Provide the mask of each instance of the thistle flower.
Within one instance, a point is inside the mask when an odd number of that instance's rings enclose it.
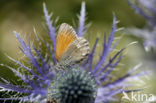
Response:
[[[57,101],[57,103],[94,103],[96,96],[96,92],[97,86],[94,79],[92,77],[88,72],[77,67],[77,68],[68,69],[64,72],[63,73],[59,73],[59,77],[58,75],[57,79],[52,87],[49,88],[49,100],[51,100],[53,99]]]
[[[119,63],[122,58],[121,54],[124,48],[120,50],[112,57],[108,59],[109,54],[113,51],[117,43],[113,44],[115,31],[117,31],[116,26],[117,23],[115,14],[113,20],[113,26],[107,41],[106,40],[106,36],[104,36],[102,49],[103,48],[102,54],[100,54],[100,59],[94,62],[95,56],[95,52],[99,39],[97,38],[87,60],[81,65],[63,70],[57,73],[54,69],[56,62],[55,54],[54,54],[56,42],[55,34],[56,34],[55,30],[55,26],[53,24],[50,19],[51,17],[48,12],[44,3],[44,12],[46,21],[48,28],[48,32],[50,39],[52,43],[52,50],[49,46],[44,40],[42,44],[35,31],[37,41],[38,43],[38,47],[36,47],[29,41],[28,46],[16,31],[14,33],[21,45],[20,49],[29,60],[30,62],[31,68],[14,59],[9,57],[13,62],[19,65],[19,69],[15,69],[7,65],[3,65],[10,69],[17,76],[23,81],[23,85],[15,85],[4,79],[0,84],[1,91],[9,93],[9,92],[13,92],[17,94],[9,97],[0,98],[0,100],[18,100],[21,102],[38,102],[43,103],[55,101],[59,103],[100,103],[112,101],[118,101],[119,99],[116,95],[128,91],[123,88],[130,86],[127,82],[128,78],[133,79],[133,77],[138,76],[138,74],[133,74],[134,70],[138,69],[138,66],[128,72],[124,75],[116,79],[114,77],[111,73],[116,67]],[[83,36],[86,30],[85,21],[85,4],[83,1],[79,21],[79,25],[78,29],[76,29],[78,36]],[[42,45],[46,46],[46,50],[41,49]],[[47,55],[50,54],[52,58],[48,59]],[[20,72],[22,68],[26,72]],[[45,51],[49,51],[45,53]]]
[[[155,5],[156,7],[156,1],[154,0],[135,0],[138,5],[136,5],[129,0],[128,1],[128,2],[133,9],[139,14],[146,19],[147,23],[147,24],[143,29],[131,28],[127,29],[128,32],[134,34],[135,36],[143,38],[144,42],[144,46],[146,51],[150,51],[152,48],[155,49],[156,49],[156,44],[155,46],[156,42],[156,10]]]

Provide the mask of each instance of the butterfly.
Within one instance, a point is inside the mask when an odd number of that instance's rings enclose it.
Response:
[[[86,39],[82,37],[78,37],[75,31],[72,27],[72,26],[69,25],[65,23],[63,23],[62,25],[61,23],[60,29],[59,27],[58,34],[56,40],[56,45],[55,56],[57,60],[58,64],[57,62],[56,69],[64,69],[74,64],[78,64],[83,62],[81,61],[83,61],[88,57],[90,49],[89,47],[89,43]]]

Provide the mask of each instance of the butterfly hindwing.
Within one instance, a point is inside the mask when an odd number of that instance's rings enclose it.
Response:
[[[65,50],[65,52],[60,59],[62,61],[68,61],[68,63],[72,65],[72,64],[76,63],[80,63],[86,59],[89,53],[89,44],[87,40],[81,37],[78,37],[68,48],[66,52]]]

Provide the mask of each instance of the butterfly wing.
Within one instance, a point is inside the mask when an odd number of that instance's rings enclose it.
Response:
[[[75,41],[70,44],[72,45],[69,45],[68,49],[67,49],[60,59],[61,62],[65,62],[66,64],[68,63],[70,65],[77,63],[80,63],[85,60],[88,56],[90,50],[88,41],[84,38],[80,37],[78,37]]]
[[[75,40],[77,37],[76,33],[73,28],[69,25],[65,23],[61,24],[61,25],[59,29],[56,41],[56,47],[55,56],[58,62],[59,60],[60,62],[60,57],[62,57],[62,56],[72,42],[75,41]]]

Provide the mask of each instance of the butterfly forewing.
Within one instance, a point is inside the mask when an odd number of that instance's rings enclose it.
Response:
[[[77,38],[76,34],[73,28],[67,24],[63,23],[60,27],[58,33],[56,41],[56,48],[55,55],[57,60],[59,61],[60,58],[67,49],[72,42]]]

